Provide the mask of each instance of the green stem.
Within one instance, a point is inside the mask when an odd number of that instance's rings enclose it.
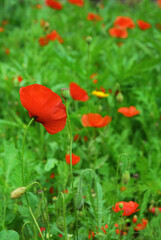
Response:
[[[64,196],[64,194],[62,193],[63,192],[59,193],[59,198],[61,196],[63,204],[63,212],[64,226],[65,236],[65,240],[67,240],[67,228],[66,223],[65,210]]]
[[[34,226],[32,223],[33,222],[28,221],[24,223],[22,227],[22,236],[23,240],[25,239],[24,234],[24,228],[27,224],[31,224],[33,228],[35,237],[35,240],[37,239],[37,237]]]
[[[70,167],[71,181],[73,196],[74,206],[74,210],[76,222],[76,228],[77,236],[77,240],[78,240],[78,223],[77,212],[76,208],[75,195],[73,180],[73,176],[72,163],[72,131],[70,121],[68,110],[68,105],[66,100],[65,102],[66,109],[67,115],[67,119],[69,132],[70,142]]]
[[[32,118],[26,128],[24,133],[23,142],[22,150],[21,155],[21,165],[22,181],[23,185],[25,186],[24,171],[24,160],[23,162],[24,151],[26,136],[27,131],[29,127],[34,120],[34,118]],[[38,224],[34,215],[30,206],[28,198],[26,193],[25,192],[25,197],[27,204],[28,207],[31,215],[38,230],[43,240],[45,240]]]
[[[22,178],[22,182],[25,187],[24,169],[24,163],[23,159],[24,151],[25,144],[26,136],[27,131],[29,127],[32,123],[34,120],[34,118],[32,118],[29,123],[25,129],[23,140],[22,152],[21,153],[21,166]]]
[[[46,213],[47,217],[47,224],[49,236],[49,240],[50,240],[50,232],[49,221],[49,217],[47,204],[45,198],[45,197],[42,186],[41,185],[39,182],[35,182],[31,183],[30,185],[28,185],[26,190],[32,186],[32,185],[37,184],[40,188],[42,192],[43,199],[45,206]]]

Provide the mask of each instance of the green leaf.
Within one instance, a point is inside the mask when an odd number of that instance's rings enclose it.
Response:
[[[55,165],[57,165],[58,160],[54,158],[50,158],[52,159],[48,159],[45,165],[45,171],[49,171],[53,168],[54,168]]]
[[[4,230],[0,232],[0,239],[3,240],[10,240],[8,239],[15,240],[19,240],[19,236],[18,233],[12,230],[6,231],[8,230]]]

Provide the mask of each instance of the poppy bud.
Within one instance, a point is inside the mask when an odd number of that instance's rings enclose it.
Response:
[[[21,197],[26,191],[26,187],[20,187],[18,188],[13,191],[12,190],[11,197],[12,199],[16,199]]]
[[[154,210],[153,209],[153,204],[151,204],[149,208],[150,211]]]
[[[120,88],[120,84],[117,82],[114,86],[114,92],[118,91]]]
[[[116,97],[116,99],[118,103],[122,103],[123,102],[123,98],[124,98],[122,93],[120,91]]]
[[[123,173],[122,178],[122,180],[125,186],[129,181],[130,179],[130,174],[128,170],[127,170]]]
[[[78,210],[82,207],[83,203],[83,201],[82,192],[80,191],[78,191],[75,197],[76,205],[76,206]]]
[[[137,215],[134,215],[133,219],[133,223],[136,223],[137,221]]]
[[[123,203],[119,203],[119,206],[122,210],[123,206]]]
[[[57,228],[61,231],[63,232],[64,230],[64,220],[62,216],[59,216],[56,222]]]
[[[158,208],[156,206],[154,213],[157,217],[158,216],[160,212]]]
[[[61,88],[61,95],[66,102],[68,99],[70,99],[70,95],[69,88]]]
[[[87,36],[86,39],[87,44],[89,44],[90,45],[93,39],[91,36]]]

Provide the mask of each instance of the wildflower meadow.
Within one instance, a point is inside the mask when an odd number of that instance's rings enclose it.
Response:
[[[0,0],[0,240],[97,240],[161,240],[161,235],[161,0],[142,0]]]

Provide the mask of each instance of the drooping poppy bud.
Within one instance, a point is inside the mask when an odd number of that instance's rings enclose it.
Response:
[[[83,203],[83,199],[82,192],[80,191],[78,191],[75,197],[76,205],[76,206],[78,210],[82,207]]]
[[[26,191],[26,187],[20,187],[18,188],[13,191],[12,190],[11,197],[12,199],[16,199],[21,197]]]
[[[157,217],[158,216],[160,212],[158,208],[156,206],[154,213]]]
[[[129,182],[130,178],[130,174],[128,170],[127,170],[123,173],[122,178],[123,184],[125,185]]]
[[[57,228],[61,231],[63,232],[64,230],[64,220],[62,216],[59,216],[56,222]]]

